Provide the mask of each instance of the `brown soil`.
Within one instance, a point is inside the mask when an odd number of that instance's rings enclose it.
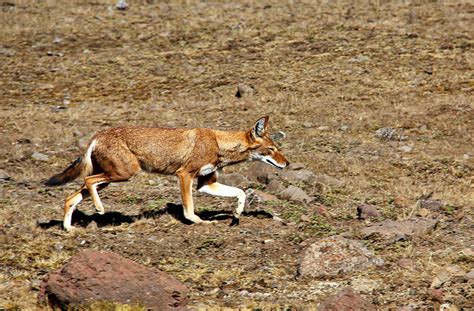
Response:
[[[111,250],[143,264],[169,272],[190,287],[190,306],[240,307],[314,306],[324,297],[349,284],[382,309],[408,305],[431,308],[446,303],[466,308],[473,307],[472,283],[452,279],[443,286],[443,299],[431,293],[430,285],[439,267],[456,264],[468,271],[473,268],[473,257],[461,252],[473,246],[473,117],[473,22],[474,6],[465,0],[446,4],[353,4],[338,2],[266,1],[262,2],[132,1],[128,11],[116,11],[112,1],[45,0],[41,1],[0,1],[0,167],[11,179],[0,181],[0,308],[34,309],[40,281],[46,273],[64,264],[76,251],[86,248]],[[80,205],[75,219],[81,221],[78,230],[70,235],[60,228],[61,206],[66,195],[78,188],[79,181],[61,188],[45,188],[40,181],[60,171],[83,152],[84,143],[99,129],[126,124],[244,129],[265,113],[271,116],[272,129],[286,132],[287,138],[279,144],[291,162],[302,162],[309,170],[336,178],[342,183],[319,186],[301,185],[317,202],[303,206],[282,201],[249,205],[238,227],[229,227],[227,218],[214,225],[185,225],[173,215],[179,211],[179,193],[176,178],[141,174],[131,182],[107,188],[101,194],[108,214],[98,218],[89,200]],[[441,212],[428,212],[439,220],[438,227],[423,236],[383,246],[375,238],[363,242],[385,261],[385,266],[327,280],[295,279],[295,274],[301,250],[312,238],[341,233],[356,239],[367,222],[356,219],[356,206],[364,202],[377,206],[385,219],[405,219],[415,213],[417,199],[429,193],[446,204]],[[196,195],[196,204],[204,216],[234,209],[235,201]],[[406,140],[380,140],[374,133],[381,127],[391,127],[407,136]],[[240,82],[254,87],[256,93],[239,98],[234,97]],[[269,218],[269,213],[277,213],[287,221],[286,225]],[[328,211],[328,217],[319,216],[314,211],[323,205]],[[46,162],[33,158],[33,151],[48,155]],[[400,268],[399,259],[412,259],[411,267]],[[226,170],[244,172],[248,164]]]

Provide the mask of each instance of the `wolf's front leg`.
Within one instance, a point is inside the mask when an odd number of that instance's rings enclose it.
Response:
[[[198,191],[204,193],[216,196],[230,197],[234,197],[238,198],[238,205],[234,213],[234,219],[232,223],[233,225],[238,224],[238,220],[244,209],[246,197],[246,195],[244,191],[238,188],[225,185],[219,183],[211,179],[210,179],[208,183],[204,182],[201,180],[198,181]]]
[[[195,215],[194,211],[194,207],[192,193],[192,189],[193,177],[186,172],[182,172],[178,174],[181,193],[184,217],[190,221],[194,223],[209,223],[209,221],[203,221],[199,216]]]

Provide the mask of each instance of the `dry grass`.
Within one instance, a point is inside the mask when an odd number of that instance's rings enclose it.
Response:
[[[377,282],[377,288],[363,293],[384,309],[413,303],[420,307],[435,307],[439,304],[429,296],[429,285],[438,267],[456,263],[469,271],[473,262],[457,256],[463,248],[472,247],[474,129],[473,94],[473,5],[466,1],[438,3],[316,1],[214,2],[182,1],[131,1],[128,12],[116,12],[112,1],[46,0],[42,1],[0,1],[0,166],[12,179],[0,185],[0,307],[34,309],[39,283],[43,276],[82,248],[98,248],[116,251],[139,262],[171,273],[190,286],[192,306],[257,307],[315,305],[320,298],[357,279],[361,285]],[[78,185],[46,190],[38,182],[61,169],[82,152],[78,140],[85,140],[101,128],[126,124],[181,126],[200,126],[234,129],[248,126],[263,114],[270,114],[273,127],[289,135],[280,145],[291,162],[302,162],[314,172],[337,178],[343,186],[305,187],[328,208],[330,217],[307,225],[298,219],[307,210],[310,215],[314,206],[294,208],[286,202],[257,206],[265,210],[275,210],[296,223],[285,227],[265,219],[245,217],[237,231],[222,224],[208,228],[184,226],[168,215],[115,226],[79,229],[75,234],[66,234],[58,228],[39,229],[36,220],[60,219],[62,199]],[[330,281],[300,281],[293,279],[301,241],[307,238],[341,232],[355,234],[364,224],[355,219],[355,206],[362,201],[375,204],[387,219],[408,218],[420,196],[431,192],[448,206],[437,229],[431,234],[382,249],[373,241],[365,241],[387,261],[386,271],[365,271]],[[134,182],[107,189],[103,194],[106,209],[137,216],[141,211],[180,201],[175,179],[140,174]],[[461,292],[466,284],[449,283],[445,289],[448,303],[471,308],[469,298]],[[406,141],[384,141],[374,135],[383,126],[403,130]],[[234,96],[238,82],[254,86],[257,94],[239,99]],[[199,206],[218,206],[231,209],[228,201],[198,197]],[[400,258],[412,258],[417,265],[412,269],[402,269],[396,264]],[[34,150],[50,156],[46,163],[31,159]],[[80,208],[90,215],[93,211],[89,202]],[[242,290],[260,293],[256,296],[242,296]],[[411,146],[411,152],[401,151],[402,146]]]

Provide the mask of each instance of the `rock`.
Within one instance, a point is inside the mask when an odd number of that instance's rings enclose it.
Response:
[[[379,139],[384,140],[397,140],[402,141],[407,139],[407,137],[403,135],[403,131],[402,129],[398,130],[393,128],[387,127],[383,127],[385,128],[379,128],[375,133],[375,134]]]
[[[430,287],[433,288],[439,288],[445,283],[455,277],[463,277],[465,276],[465,272],[463,269],[456,265],[452,265],[450,266],[446,266],[440,269],[437,273],[432,282]]]
[[[357,292],[364,293],[370,293],[374,291],[376,289],[381,287],[381,285],[378,281],[366,278],[356,278],[351,280],[350,284]]]
[[[256,91],[254,87],[255,86],[248,85],[241,83],[237,85],[237,91],[235,95],[236,97],[240,98],[246,96],[250,96],[254,95]]]
[[[116,9],[121,11],[126,10],[128,9],[128,5],[126,1],[124,0],[118,0],[116,4]]]
[[[286,170],[282,171],[279,175],[282,179],[291,183],[293,182],[297,182],[312,183],[314,182],[316,178],[314,173],[306,169],[300,169],[298,170]]]
[[[89,231],[93,231],[94,232],[98,230],[99,229],[97,224],[96,221],[92,221],[87,225],[86,229]]]
[[[295,163],[291,163],[288,168],[292,170],[300,170],[305,168],[305,165],[303,163],[297,162]]]
[[[251,181],[257,181],[261,183],[266,184],[269,182],[269,174],[273,174],[277,172],[277,169],[273,167],[268,164],[258,161],[255,161],[250,165],[248,169],[246,174],[248,179]]]
[[[343,126],[342,126],[338,129],[341,131],[345,132],[349,130],[349,126],[345,125]]]
[[[313,123],[309,122],[303,122],[302,125],[304,128],[310,128],[314,126]]]
[[[49,156],[45,154],[41,153],[35,151],[31,156],[33,159],[40,161],[47,161],[49,160]]]
[[[307,215],[304,215],[304,214],[300,216],[300,220],[303,222],[309,222],[307,223],[311,222],[311,217]]]
[[[370,60],[370,57],[365,55],[358,55],[354,57],[349,60],[351,62],[366,62]]]
[[[254,200],[258,202],[277,201],[278,201],[277,197],[275,195],[269,194],[259,190],[253,189],[248,189],[246,192],[248,196],[247,198],[249,202],[254,201]]]
[[[430,211],[429,210],[425,208],[421,208],[418,212],[417,215],[422,216],[420,217],[425,217],[429,215],[430,213]]]
[[[188,302],[187,293],[187,287],[171,276],[159,270],[146,267],[112,252],[89,250],[85,250],[75,255],[60,269],[48,275],[43,281],[38,299],[41,302],[47,302],[53,307],[62,308],[72,308],[81,304],[97,301],[107,301],[125,304],[140,304],[148,309],[159,310],[183,309]]]
[[[400,268],[405,268],[405,269],[409,268],[413,268],[414,264],[413,260],[406,258],[402,258],[398,260],[398,266],[402,267]]]
[[[271,192],[276,193],[282,192],[285,188],[283,183],[277,179],[275,178],[270,178],[268,184],[267,184],[265,189]]]
[[[441,201],[432,199],[421,199],[418,201],[420,208],[422,208],[433,211],[442,211],[442,209],[444,205]]]
[[[339,179],[323,174],[321,175],[316,175],[315,178],[315,182],[321,183],[321,184],[329,186],[342,187],[344,184],[344,182],[339,180]]]
[[[399,150],[406,153],[410,153],[412,151],[413,147],[408,145],[405,145],[398,148],[398,150]]]
[[[404,221],[400,221],[386,220],[367,227],[362,229],[361,231],[366,237],[372,234],[379,234],[383,237],[387,239],[394,240],[407,239],[408,237],[417,236],[424,234],[435,226],[438,220],[432,219],[422,218],[420,219],[413,219]]]
[[[368,204],[362,203],[364,204],[360,204],[357,208],[357,214],[359,219],[364,219],[376,217],[380,217],[382,215],[381,214],[377,209],[375,206]]]
[[[242,174],[236,173],[232,173],[228,174],[222,174],[218,176],[218,179],[220,183],[230,186],[244,188],[248,187],[249,183],[250,183],[248,179],[244,176]]]
[[[439,305],[439,310],[442,311],[459,311],[460,309],[455,305],[447,303],[446,303]],[[464,310],[463,308],[462,310]]]
[[[471,271],[466,274],[466,278],[469,280],[473,280],[474,278],[474,269],[471,270]]]
[[[444,301],[443,300],[444,292],[443,290],[438,288],[439,289],[432,288],[429,293],[432,299],[432,300],[440,302]]]
[[[287,200],[304,203],[308,203],[312,201],[313,200],[305,191],[298,187],[291,185],[289,187],[282,192],[281,191],[280,198],[282,199]]]
[[[304,252],[300,260],[298,270],[298,274],[302,276],[317,277],[332,277],[351,272],[364,270],[371,267],[384,265],[383,260],[375,255],[358,241],[347,239],[341,236],[333,236],[320,239],[308,247]]]
[[[278,131],[270,134],[270,138],[275,141],[278,141],[283,139],[287,137],[287,134],[285,132],[281,131]]]
[[[0,182],[5,182],[10,180],[11,178],[7,173],[7,172],[2,169],[0,169]]]
[[[370,302],[366,299],[357,293],[350,287],[345,287],[345,288],[333,295],[326,298],[318,305],[317,310],[320,311],[346,311],[363,310],[365,311],[376,310],[375,306]]]
[[[319,126],[318,129],[320,131],[329,131],[330,129],[330,127],[328,126]]]

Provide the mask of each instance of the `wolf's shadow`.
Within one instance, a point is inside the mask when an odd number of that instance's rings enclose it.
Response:
[[[164,207],[159,209],[144,211],[136,215],[126,215],[120,212],[107,212],[102,215],[97,213],[89,215],[77,209],[73,214],[71,225],[82,227],[87,227],[90,223],[95,222],[98,227],[111,226],[119,226],[124,223],[129,224],[144,218],[158,218],[166,214],[170,215],[179,221],[184,224],[190,225],[193,223],[184,217],[183,210],[183,206],[180,204],[169,203]],[[235,219],[231,211],[221,211],[217,210],[213,211],[206,210],[196,213],[204,220],[221,220],[232,219],[231,225],[238,225],[238,219]],[[263,218],[274,218],[271,213],[261,210],[254,211],[244,211],[243,215],[248,217]],[[47,229],[54,227],[62,227],[62,220],[51,220],[47,222],[39,222],[38,225],[40,228]]]

